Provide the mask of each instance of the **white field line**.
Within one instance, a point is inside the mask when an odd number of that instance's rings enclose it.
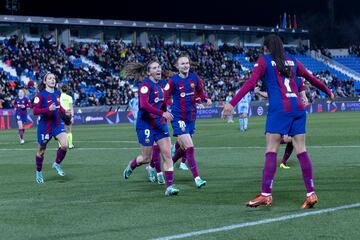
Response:
[[[167,240],[187,238],[207,234],[227,231],[259,225],[271,223],[291,220],[303,217],[311,216],[316,215],[348,209],[360,207],[360,203],[354,203],[354,204],[339,206],[339,207],[323,209],[315,211],[309,211],[301,213],[288,215],[283,216],[274,218],[270,218],[257,221],[247,222],[239,224],[235,224],[216,228],[212,228],[196,231],[181,234],[162,237],[156,238],[151,240]]]

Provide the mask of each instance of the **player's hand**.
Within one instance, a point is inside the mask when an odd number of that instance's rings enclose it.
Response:
[[[260,87],[255,87],[254,92],[258,94],[260,90]]]
[[[67,116],[71,116],[71,112],[72,113],[70,109],[69,109],[65,111],[65,113]]]
[[[56,106],[53,102],[49,107],[50,112],[51,111],[54,111],[56,108]]]
[[[303,97],[302,99],[301,97],[301,100],[304,106],[306,107],[310,105],[309,101],[308,101],[307,97]]]
[[[164,112],[162,116],[169,121],[173,120],[173,115],[169,112]]]
[[[207,100],[207,105],[210,106],[212,105],[212,101],[209,97]]]
[[[197,108],[200,109],[204,109],[206,107],[202,104],[197,104]]]
[[[225,105],[222,112],[222,116],[223,118],[227,118],[227,117],[232,115],[234,111],[234,107],[230,104],[229,103],[225,104]]]

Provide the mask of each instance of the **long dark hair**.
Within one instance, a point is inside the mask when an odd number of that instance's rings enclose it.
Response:
[[[41,83],[37,86],[39,87],[37,87],[39,91],[45,90],[46,88],[46,84],[43,82],[45,82],[48,75],[52,74],[51,72],[47,72],[42,78]]]
[[[282,41],[279,36],[278,36],[274,34],[269,34],[271,35],[266,36],[264,40],[263,45],[264,46],[270,51],[273,61],[275,61],[276,65],[276,67],[282,76],[289,78],[291,78],[292,74],[291,69],[290,67],[285,65],[285,62],[284,49]]]
[[[136,81],[140,81],[145,77],[147,76],[147,72],[148,72],[152,63],[159,63],[159,62],[154,60],[146,63],[134,62],[129,64],[125,66],[123,70],[127,78],[128,77],[132,78]]]

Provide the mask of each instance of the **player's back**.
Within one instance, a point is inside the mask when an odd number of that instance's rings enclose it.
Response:
[[[297,65],[295,57],[287,56],[285,58],[285,65],[292,68],[292,77],[288,78],[281,76],[276,69],[276,64],[273,60],[271,54],[265,54],[260,57],[264,59],[266,65],[266,69],[264,77],[264,81],[267,89],[269,104],[269,112],[294,112],[304,110],[298,95],[298,88],[296,82],[295,83]]]

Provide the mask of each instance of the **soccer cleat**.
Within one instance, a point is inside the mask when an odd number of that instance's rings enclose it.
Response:
[[[181,162],[179,166],[179,169],[186,171],[189,170],[186,164],[182,162]]]
[[[308,197],[306,197],[304,202],[301,206],[302,209],[306,209],[311,208],[318,202],[318,198],[315,192],[314,192]]]
[[[149,179],[150,182],[156,182],[156,180],[154,168],[153,168],[149,166],[147,166],[146,169],[147,175]]]
[[[71,149],[75,148],[75,147],[72,143],[70,146],[69,144],[69,149]]]
[[[124,179],[128,179],[132,173],[134,171],[130,168],[129,164],[125,169],[123,173]]]
[[[179,189],[176,188],[175,184],[171,184],[173,185],[167,187],[165,192],[165,196],[170,196],[177,195],[179,193]]]
[[[290,169],[290,167],[284,163],[281,163],[279,167],[285,169]]]
[[[20,144],[24,144],[25,143],[24,139],[21,139],[20,142]]]
[[[162,185],[166,183],[165,182],[164,176],[162,172],[158,173],[157,174],[157,180],[158,184]]]
[[[261,205],[267,206],[271,206],[272,202],[272,196],[265,196],[261,194],[258,194],[255,199],[249,201],[244,204],[249,207],[257,207]]]
[[[65,176],[65,174],[60,165],[61,164],[59,164],[55,162],[54,162],[52,166],[52,168],[54,168],[59,176]]]
[[[39,184],[43,184],[44,183],[44,179],[41,171],[36,171],[36,182]]]
[[[199,179],[195,179],[195,183],[197,188],[201,188],[201,187],[206,185],[206,181],[201,179],[202,178],[197,178]]]

